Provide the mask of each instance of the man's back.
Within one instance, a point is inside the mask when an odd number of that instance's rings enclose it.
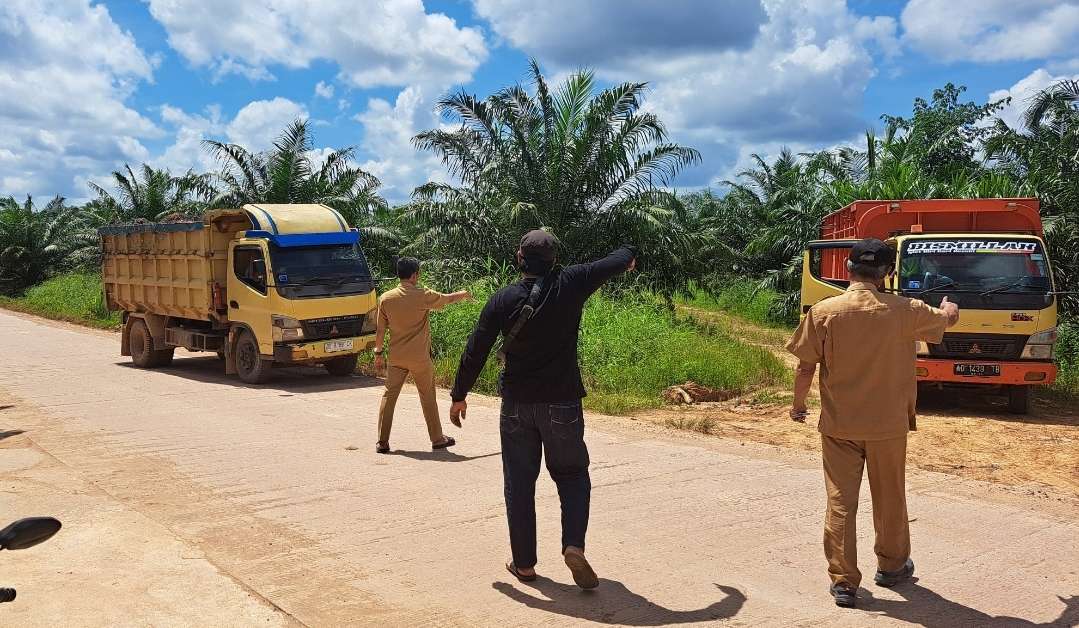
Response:
[[[511,345],[506,347],[506,360],[501,382],[501,393],[504,398],[524,403],[576,401],[585,396],[578,363],[578,339],[581,317],[586,300],[608,280],[626,270],[635,255],[629,248],[623,248],[596,262],[571,266],[551,274],[546,278],[532,318],[525,324]],[[463,356],[452,396],[455,400],[463,398],[474,382],[491,347],[499,335],[506,335],[519,315],[538,279],[528,277],[497,292],[488,301]]]
[[[871,284],[853,283],[846,293],[822,301],[813,306],[788,347],[801,361],[821,364],[821,432],[833,437],[851,440],[876,440],[901,436],[914,427],[916,390],[914,341],[919,340],[936,343],[941,341],[947,322],[947,314],[920,301],[878,291]]]
[[[431,344],[429,325],[429,311],[440,309],[451,301],[449,297],[432,290],[407,283],[403,284],[383,294],[379,300],[379,314],[388,324],[392,340],[391,361],[395,364],[406,365],[429,360]]]

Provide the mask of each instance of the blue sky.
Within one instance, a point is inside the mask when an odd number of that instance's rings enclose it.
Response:
[[[112,169],[144,162],[178,172],[215,167],[198,143],[207,136],[261,149],[295,116],[312,119],[317,149],[357,146],[357,162],[383,180],[383,193],[394,202],[404,200],[416,184],[445,177],[435,157],[412,150],[410,136],[439,122],[431,110],[439,95],[461,88],[483,95],[523,78],[529,56],[536,56],[550,77],[560,77],[578,67],[591,67],[603,83],[642,79],[651,85],[646,106],[660,114],[675,141],[700,149],[705,161],[679,177],[679,187],[713,185],[737,172],[755,151],[769,157],[786,145],[799,152],[855,142],[866,128],[878,126],[881,113],[908,114],[912,101],[949,81],[965,85],[972,100],[1012,95],[1016,103],[1000,115],[1013,124],[1024,99],[1057,78],[1079,78],[1079,2],[976,0],[715,0],[656,2],[652,0],[427,0],[105,0],[7,0],[0,5],[0,163],[0,195],[47,197],[58,193],[79,201],[89,196],[87,180],[107,184]]]

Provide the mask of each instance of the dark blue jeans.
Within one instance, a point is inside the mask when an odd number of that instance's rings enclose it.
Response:
[[[518,403],[503,399],[500,421],[505,496],[513,561],[517,567],[530,568],[536,564],[536,529],[535,486],[540,470],[541,451],[550,475],[556,484],[561,504],[562,549],[571,546],[584,548],[588,521],[591,484],[588,472],[589,456],[583,439],[584,423],[581,403]]]

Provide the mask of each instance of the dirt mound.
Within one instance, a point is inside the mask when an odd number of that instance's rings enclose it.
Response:
[[[714,402],[725,401],[736,396],[733,392],[706,387],[688,380],[685,384],[668,387],[663,394],[664,401],[671,405],[691,404],[705,402]]]

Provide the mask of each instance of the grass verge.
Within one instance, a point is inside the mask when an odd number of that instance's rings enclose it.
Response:
[[[765,349],[748,345],[719,330],[706,331],[687,321],[678,320],[653,299],[641,298],[615,299],[598,293],[589,302],[583,316],[579,352],[583,380],[589,395],[584,402],[588,409],[610,414],[625,414],[633,411],[662,405],[661,393],[666,387],[690,380],[706,386],[741,393],[785,381],[789,376],[786,368]],[[494,286],[481,284],[474,287],[475,301],[450,307],[432,317],[432,332],[437,376],[442,383],[450,383],[456,372],[461,353],[481,309]],[[474,389],[484,393],[496,393],[498,368],[492,355]]]
[[[765,327],[786,327],[791,324],[776,317],[773,305],[778,297],[774,291],[759,288],[756,282],[744,279],[725,283],[721,288],[711,290],[695,285],[691,287],[691,296],[678,299],[679,304],[706,311],[721,311],[736,315],[744,319]]]
[[[33,314],[52,319],[73,322],[99,328],[114,328],[120,325],[119,313],[106,310],[103,296],[100,276],[92,273],[71,273],[57,276],[31,288],[21,297],[0,297],[0,306],[14,310]]]

